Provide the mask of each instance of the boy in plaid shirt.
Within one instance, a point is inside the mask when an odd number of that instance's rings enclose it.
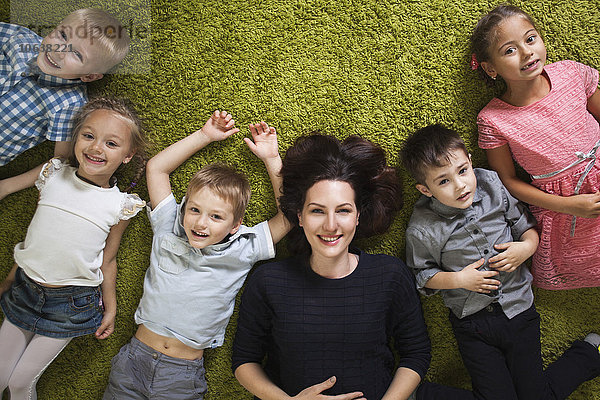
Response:
[[[67,143],[71,127],[70,118],[87,100],[85,83],[101,79],[106,72],[124,58],[129,49],[129,36],[118,20],[100,9],[81,9],[71,13],[50,33],[43,38],[25,27],[0,22],[0,166],[5,165],[21,153],[46,140],[56,141],[55,155],[67,156],[69,147]],[[0,198],[20,188],[8,188],[0,181]]]

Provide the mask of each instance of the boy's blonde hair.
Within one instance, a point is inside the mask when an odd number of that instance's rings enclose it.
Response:
[[[249,202],[251,193],[250,185],[247,178],[242,174],[230,167],[222,164],[210,164],[199,170],[191,179],[188,185],[186,196],[187,198],[201,189],[206,187],[233,206],[233,212],[234,220],[238,221],[242,219],[246,208]]]
[[[71,33],[80,37],[87,38],[93,43],[98,43],[103,51],[105,71],[98,72],[105,73],[123,60],[129,51],[130,39],[129,33],[122,25],[120,21],[105,11],[100,9],[92,8],[86,8],[77,10],[69,14],[63,19],[59,25],[66,24],[77,25],[81,24],[81,26],[76,26],[75,31]]]

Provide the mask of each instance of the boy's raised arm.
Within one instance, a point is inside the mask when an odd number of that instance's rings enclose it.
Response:
[[[278,210],[277,214],[272,218],[268,222],[269,227],[274,244],[278,243],[290,230],[291,226],[279,208],[279,197],[281,193],[282,181],[280,174],[282,162],[279,152],[276,131],[274,127],[269,127],[267,123],[263,122],[249,125],[252,136],[252,140],[248,138],[244,138],[244,140],[252,152],[263,161],[267,170],[273,189]]]
[[[213,141],[220,141],[238,132],[240,129],[234,128],[235,122],[230,114],[225,111],[220,112],[216,110],[202,128],[166,148],[150,159],[146,167],[147,184],[152,208],[157,205],[171,193],[171,185],[169,179],[169,174],[195,153]]]

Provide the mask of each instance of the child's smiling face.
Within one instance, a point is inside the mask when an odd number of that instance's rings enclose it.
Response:
[[[533,25],[525,17],[517,15],[506,19],[498,25],[497,38],[489,48],[490,60],[481,63],[482,68],[490,77],[495,78],[498,74],[509,84],[515,81],[530,80],[540,76],[546,61],[546,49],[541,37]]]
[[[206,187],[200,189],[186,198],[183,221],[183,226],[190,245],[195,248],[201,249],[220,242],[229,234],[234,234],[239,228],[241,224],[241,220],[235,222],[233,206],[229,202],[225,200],[212,190]]]
[[[120,165],[130,161],[135,152],[132,148],[131,125],[121,117],[110,110],[100,109],[92,112],[85,120],[74,139],[73,152],[79,164],[77,173],[82,177],[91,181],[102,187],[108,187],[110,179]]]
[[[105,51],[97,39],[87,31],[87,24],[74,17],[68,17],[44,38],[40,46],[41,50],[37,58],[37,64],[44,73],[66,79],[80,79],[85,82],[90,82],[101,78],[107,67],[103,60]]]
[[[417,189],[423,194],[429,197],[434,197],[441,203],[448,206],[460,209],[465,209],[471,206],[476,189],[477,183],[470,158],[462,149],[449,151],[449,163],[440,167],[430,167],[426,174],[425,185],[421,184],[416,185]]]

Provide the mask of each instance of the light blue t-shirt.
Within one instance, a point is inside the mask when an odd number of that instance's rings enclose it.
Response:
[[[154,234],[150,262],[144,281],[144,292],[135,315],[136,324],[143,324],[152,331],[163,336],[176,338],[187,346],[197,349],[214,348],[222,345],[227,324],[234,308],[235,298],[253,264],[258,261],[275,257],[275,251],[267,220],[251,228],[242,225],[237,232],[229,237],[227,241],[209,246],[203,249],[195,249],[189,244],[181,223],[181,208],[172,194],[148,213]]]

